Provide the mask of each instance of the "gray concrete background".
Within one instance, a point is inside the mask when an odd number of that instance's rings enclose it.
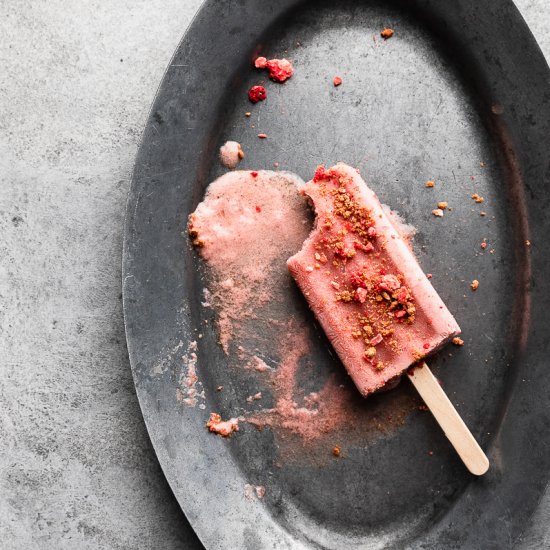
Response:
[[[199,549],[199,545],[166,484],[148,440],[134,390],[125,344],[121,300],[121,255],[124,212],[132,166],[147,114],[164,69],[201,0],[75,0],[13,0],[0,3],[0,381],[0,548],[5,549]],[[516,2],[550,60],[550,3],[546,0],[520,0]]]

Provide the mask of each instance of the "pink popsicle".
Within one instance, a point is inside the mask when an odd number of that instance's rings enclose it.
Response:
[[[409,247],[385,213],[375,193],[369,189],[356,170],[344,164],[338,164],[327,170],[321,166],[317,170],[313,179],[303,186],[301,191],[312,199],[316,213],[316,225],[300,251],[288,260],[288,267],[333,346],[359,390],[365,397],[405,372],[408,367],[439,349],[460,332],[459,326],[423,272]]]

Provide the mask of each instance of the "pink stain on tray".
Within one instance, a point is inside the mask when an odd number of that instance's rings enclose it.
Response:
[[[270,428],[286,446],[280,454],[299,458],[303,454],[293,451],[303,445],[324,444],[325,439],[346,433],[362,442],[370,436],[401,425],[409,412],[419,405],[409,394],[395,393],[384,400],[374,398],[367,404],[348,381],[342,367],[317,379],[316,371],[309,358],[313,340],[310,322],[297,304],[296,290],[286,267],[286,260],[301,248],[311,229],[311,215],[304,198],[298,192],[304,181],[288,172],[256,171],[237,171],[226,174],[210,185],[203,201],[189,218],[189,234],[208,268],[208,305],[214,308],[220,344],[229,358],[230,365],[242,368],[256,379],[258,390],[262,390],[262,400],[256,403],[266,407],[242,413],[242,418],[260,429]],[[302,383],[304,373],[315,381],[316,389],[305,391]],[[251,406],[245,393],[242,397],[242,407]]]

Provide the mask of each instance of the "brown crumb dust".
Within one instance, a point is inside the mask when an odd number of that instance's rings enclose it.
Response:
[[[364,344],[364,359],[374,369],[379,371],[387,368],[387,362],[378,359],[377,345],[397,352],[398,343],[395,337],[395,324],[413,324],[416,316],[416,307],[413,294],[405,284],[402,275],[390,273],[383,269],[376,273],[372,273],[362,267],[356,270],[350,270],[343,280],[331,282],[335,300],[347,304],[369,304],[377,314],[367,317],[360,311],[350,319],[349,331],[353,338],[362,340]],[[320,185],[322,192],[331,195],[333,200],[333,210],[320,223],[323,231],[328,230],[316,244],[311,265],[305,269],[310,272],[314,270],[313,264],[318,269],[332,258],[333,265],[343,267],[359,253],[367,255],[374,253],[382,247],[371,210],[360,205],[350,187],[350,182],[336,171],[326,170],[321,165],[316,172],[314,181]],[[344,224],[342,230],[335,232],[330,231],[337,222],[336,218],[340,218]]]
[[[484,198],[479,195],[476,193],[475,193],[471,195],[471,198],[477,203],[482,203],[484,202]]]

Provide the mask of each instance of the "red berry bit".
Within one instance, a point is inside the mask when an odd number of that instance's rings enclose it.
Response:
[[[258,172],[256,171],[251,171],[250,173],[253,178],[256,178],[258,176]]]
[[[341,85],[342,83],[343,82],[341,77],[337,76],[335,76],[333,80],[333,83],[335,87],[337,87]]]
[[[262,139],[266,139],[268,136],[268,135],[264,133],[260,133],[259,135],[258,133],[258,138]]]
[[[269,72],[269,77],[273,80],[279,82],[283,82],[292,76],[294,71],[293,67],[290,61],[286,59],[273,59],[267,61],[266,66]]]
[[[317,167],[317,168],[314,175],[313,180],[316,183],[320,181],[325,179],[327,176],[326,171],[324,165],[321,165]]]
[[[382,342],[383,340],[383,338],[381,334],[379,333],[369,341],[372,346],[375,346]]]
[[[268,60],[264,57],[259,57],[254,61],[254,66],[259,69],[263,69],[266,68],[269,72],[269,77],[273,80],[279,82],[283,82],[292,76],[294,71],[293,67],[290,61],[286,59],[274,59]]]
[[[266,94],[266,90],[264,86],[258,86],[260,85],[251,87],[248,93],[249,100],[253,103],[256,103],[260,101],[264,101],[265,100],[267,96]]]
[[[365,303],[368,295],[366,288],[358,287],[356,290],[354,297],[354,300],[359,302],[361,303]]]

